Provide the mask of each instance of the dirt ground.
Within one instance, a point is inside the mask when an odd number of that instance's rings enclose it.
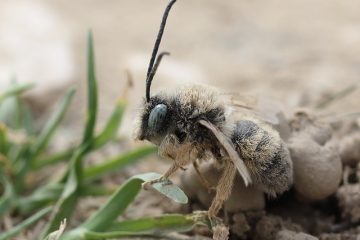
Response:
[[[310,0],[227,1],[207,0],[178,0],[170,14],[161,49],[172,53],[164,60],[155,78],[152,91],[174,87],[179,84],[197,82],[212,85],[229,92],[268,98],[282,103],[286,116],[290,119],[295,108],[300,106],[313,107],[328,96],[352,86],[354,91],[322,110],[321,114],[343,114],[360,111],[360,90],[356,88],[360,83],[360,1]],[[47,1],[43,0],[32,0],[25,3],[19,0],[5,0],[0,3],[0,9],[6,7],[16,15],[13,20],[1,16],[0,34],[12,29],[15,36],[23,36],[31,48],[36,45],[37,52],[29,55],[29,60],[35,65],[28,66],[13,60],[17,52],[0,40],[0,59],[0,70],[10,71],[5,62],[12,62],[11,67],[24,66],[17,74],[20,81],[36,81],[43,88],[32,97],[40,113],[46,112],[62,90],[69,85],[76,85],[78,90],[76,101],[65,123],[76,132],[81,127],[85,105],[85,46],[87,29],[91,28],[94,33],[100,102],[100,121],[105,120],[125,85],[126,79],[125,70],[129,70],[134,76],[134,86],[129,97],[129,108],[120,133],[130,138],[135,114],[145,92],[145,74],[162,13],[167,1],[153,0],[142,1],[108,0]],[[324,239],[360,239],[359,211],[359,180],[356,176],[356,164],[360,163],[360,158],[350,164],[344,163],[344,159],[349,159],[347,152],[356,152],[360,147],[359,136],[346,139],[347,135],[359,132],[359,121],[354,120],[352,129],[333,132],[333,137],[354,145],[349,151],[343,143],[341,160],[348,169],[349,185],[344,184],[330,196],[311,204],[298,197],[297,191],[293,189],[278,200],[265,199],[266,209],[247,213],[230,212],[232,239],[313,239],[309,236],[299,236],[302,231]],[[145,192],[138,199],[134,208],[129,209],[126,217],[140,217],[144,210],[148,216],[167,212],[185,211],[205,208],[196,199],[187,209],[173,204],[153,193]],[[154,158],[128,169],[126,175],[149,171],[164,172],[168,165],[165,161]],[[40,55],[50,49],[65,49],[67,56],[39,60]],[[45,27],[36,21],[23,25],[32,14],[49,15],[49,24]],[[17,9],[29,9],[28,15],[17,16]],[[23,33],[28,27],[34,27],[36,34],[29,30]],[[4,83],[5,75],[0,75],[0,83]],[[27,74],[29,69],[38,69],[32,74]],[[247,230],[235,226],[249,226]],[[59,76],[52,79],[46,77],[52,75]],[[299,144],[292,142],[294,148]],[[11,27],[18,24],[15,30]],[[121,173],[120,180],[125,176]],[[96,202],[89,205],[101,204]]]

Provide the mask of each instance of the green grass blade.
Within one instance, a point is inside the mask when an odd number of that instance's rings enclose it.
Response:
[[[122,232],[124,231],[118,232],[100,232],[88,231],[84,231],[83,234],[84,237],[82,238],[85,240],[95,240],[106,239],[125,238],[145,237],[151,237],[151,238],[155,237],[155,236],[148,234],[144,234],[133,232]]]
[[[94,139],[94,131],[96,122],[97,110],[97,83],[95,75],[95,64],[92,33],[90,31],[88,35],[87,52],[87,74],[88,96],[87,116],[83,139],[78,149],[74,153],[70,163],[69,169],[65,175],[66,183],[61,197],[56,205],[56,209],[53,213],[49,222],[42,234],[43,238],[56,229],[56,228],[64,218],[69,219],[76,206],[78,198],[81,193],[81,188],[83,177],[83,167],[82,160],[85,154],[90,150],[92,150],[92,146]]]
[[[16,83],[13,83],[10,88],[1,95],[0,96],[0,122],[4,122],[8,127],[15,129],[25,128],[27,131],[27,126],[24,126],[25,121],[27,116],[26,117],[25,107],[19,95],[24,91],[30,88],[32,85],[28,84],[22,85],[16,85]]]
[[[33,117],[30,109],[28,105],[24,101],[21,97],[20,95],[15,95],[14,97],[16,101],[16,115],[17,119],[16,120],[16,124],[15,129],[20,129],[25,130],[26,134],[29,136],[33,135]]]
[[[82,146],[77,149],[72,158],[70,164],[69,169],[69,173],[66,179],[65,187],[59,200],[56,204],[55,210],[52,212],[50,220],[44,229],[41,235],[43,238],[56,229],[60,224],[63,219],[69,219],[73,213],[77,203],[78,198],[80,195],[81,186],[82,182],[82,159],[87,151],[88,147],[86,146]]]
[[[7,240],[17,235],[22,231],[42,218],[46,215],[51,211],[51,207],[49,207],[42,209],[42,210],[30,217],[25,220],[10,230],[2,234],[0,234],[0,240]]]
[[[94,214],[83,224],[80,226],[83,228],[94,231],[103,231],[109,227],[109,223],[111,223],[126,209],[129,204],[133,202],[134,199],[140,190],[141,186],[142,180],[137,178],[131,178],[122,185],[111,197],[104,205],[101,209],[100,209]]]
[[[93,185],[88,184],[90,185],[83,185],[81,189],[81,195],[84,196],[104,196],[113,194],[116,190],[116,188],[114,187],[109,187],[98,184],[97,185],[91,184]]]
[[[85,228],[79,228],[64,236],[61,240],[75,240],[80,239],[89,240],[121,238],[144,237],[158,238],[162,235],[172,232],[187,232],[193,229],[197,225],[201,225],[210,227],[210,222],[208,219],[207,212],[196,212],[187,215],[175,214],[164,215],[157,217],[150,217],[113,223],[108,231],[104,232],[100,232],[89,230]]]
[[[64,184],[58,183],[53,183],[46,185],[43,187],[39,188],[33,193],[29,196],[20,198],[17,204],[17,208],[21,214],[27,215],[28,214],[36,210],[54,202],[59,199],[64,189]]]
[[[195,218],[193,214],[186,215],[178,214],[169,214],[164,216],[141,218],[142,219],[129,220],[118,222],[113,223],[109,229],[109,232],[115,231],[116,232],[124,231],[128,232],[132,232],[154,234],[163,234],[171,232],[186,232],[191,230],[195,224],[203,223],[204,222],[197,220],[201,218]],[[207,218],[206,214],[203,214],[204,216],[202,220],[206,220]]]
[[[15,195],[14,188],[10,181],[4,176],[0,176],[0,179],[4,189],[5,189],[3,194],[0,199],[0,218],[6,213],[12,210],[14,203]]]
[[[30,213],[35,211],[45,206],[50,204],[54,204],[61,196],[64,189],[64,184],[60,183],[52,183],[42,187],[38,189],[32,194],[29,196],[20,198],[17,203],[17,208],[20,213],[24,215],[30,214]],[[115,192],[116,188],[105,187],[100,185],[87,185],[81,187],[81,196],[105,196],[110,195]]]
[[[94,147],[94,148],[98,148],[102,146],[106,143],[111,140],[115,137],[122,120],[123,116],[127,103],[125,100],[119,100],[116,105],[114,110],[107,123],[103,131],[95,138]]]
[[[124,183],[111,197],[104,205],[101,209],[100,209],[85,222],[81,227],[92,231],[104,231],[109,227],[109,223],[112,223],[127,207],[134,199],[140,190],[141,188],[141,184],[146,181],[150,181],[158,178],[161,175],[154,173],[147,173],[145,174],[137,175],[131,178]],[[177,189],[179,188],[173,185],[173,189]]]
[[[46,166],[50,165],[54,165],[58,163],[66,160],[72,158],[70,157],[74,154],[75,150],[74,148],[69,148],[71,149],[64,150],[64,151],[53,154],[49,154],[42,156],[40,156],[36,159],[34,161],[32,165],[32,170],[37,170]]]
[[[55,111],[50,118],[50,119],[41,132],[39,136],[35,140],[34,144],[30,148],[30,152],[24,156],[30,156],[26,159],[20,159],[22,160],[19,164],[15,187],[16,188],[16,192],[21,193],[25,188],[25,179],[28,171],[31,167],[33,159],[37,157],[39,153],[47,147],[52,136],[62,120],[69,106],[75,92],[74,88],[68,91],[55,109]]]
[[[0,107],[0,122],[2,122],[9,128],[15,129],[17,128],[19,116],[18,115],[18,106],[17,101],[15,96],[14,96],[7,98],[1,102]]]
[[[29,106],[23,103],[21,106],[22,116],[22,128],[26,130],[27,135],[33,135],[34,133],[33,120],[33,116],[31,110]]]
[[[12,209],[11,205],[12,207],[12,199],[9,197],[5,195],[3,195],[0,199],[0,217],[1,217],[11,210]]]
[[[64,117],[73,97],[75,91],[74,89],[70,89],[65,95],[61,102],[57,105],[55,112],[54,112],[36,140],[31,149],[32,156],[33,158],[37,157],[40,152],[47,147],[52,136],[55,131]]]
[[[7,90],[4,92],[0,94],[0,102],[6,98],[12,96],[16,95],[20,95],[24,92],[34,87],[34,85],[33,83],[29,83],[27,84],[17,84],[12,86]]]
[[[88,180],[97,178],[105,174],[116,171],[130,164],[134,163],[147,156],[156,152],[157,148],[152,146],[144,146],[146,147],[141,147],[137,149],[118,156],[104,162],[104,163],[87,168],[84,172],[84,179]]]
[[[7,130],[5,125],[1,122],[0,123],[0,155],[3,154],[5,155],[7,153],[9,146],[9,144],[7,134]],[[1,155],[0,157],[0,169],[1,167]]]
[[[98,99],[97,84],[95,72],[95,61],[93,43],[93,39],[91,31],[88,33],[87,52],[87,73],[88,97],[87,116],[86,125],[84,134],[82,142],[85,143],[89,143],[93,141],[93,138],[96,121],[97,111],[97,103]]]

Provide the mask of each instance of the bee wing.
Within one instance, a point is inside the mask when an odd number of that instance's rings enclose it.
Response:
[[[255,116],[261,120],[271,124],[278,124],[280,121],[278,116],[283,112],[283,108],[281,104],[271,99],[267,99],[263,97],[259,97],[249,96],[237,94],[223,94],[228,96],[228,103],[233,109],[234,113],[238,113],[244,115],[251,115]]]
[[[239,155],[234,148],[230,140],[215,126],[211,123],[207,121],[203,120],[200,120],[199,123],[211,131],[218,140],[220,143],[224,148],[233,162],[244,181],[246,187],[247,186],[252,182],[249,172],[243,161],[240,157]]]

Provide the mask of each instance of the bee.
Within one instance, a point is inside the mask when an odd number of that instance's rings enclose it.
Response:
[[[176,0],[172,0],[165,10],[148,69],[146,81],[146,93],[139,117],[136,138],[140,140],[147,140],[159,146],[158,152],[161,157],[173,160],[173,164],[161,178],[149,183],[154,183],[170,177],[173,173],[191,163],[202,177],[197,164],[199,160],[214,159],[218,167],[223,171],[216,187],[216,193],[208,212],[210,219],[216,217],[224,202],[230,196],[236,172],[240,174],[246,186],[250,184],[255,184],[268,194],[274,196],[287,190],[292,182],[292,164],[288,150],[278,133],[268,123],[249,115],[238,114],[237,107],[231,100],[214,88],[195,84],[183,86],[172,93],[164,92],[151,96],[150,89],[153,78],[163,57],[169,53],[165,52],[157,54],[169,11]]]

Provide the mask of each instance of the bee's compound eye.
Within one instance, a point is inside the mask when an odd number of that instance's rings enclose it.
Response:
[[[163,104],[157,104],[152,110],[149,117],[148,122],[148,127],[153,130],[156,131],[160,130],[163,124],[166,117],[167,111],[167,106]]]

